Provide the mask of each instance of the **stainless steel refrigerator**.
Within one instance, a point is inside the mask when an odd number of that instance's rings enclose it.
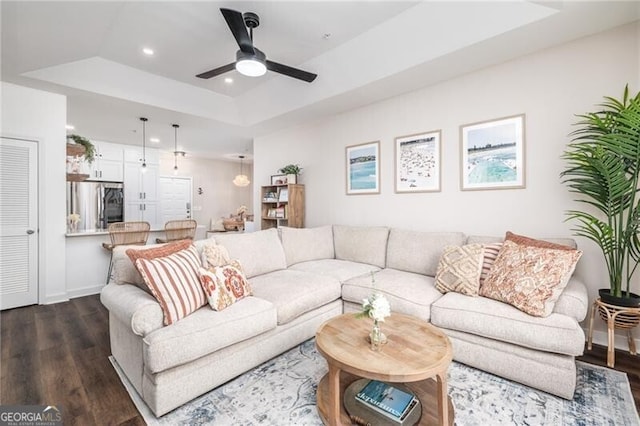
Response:
[[[77,227],[77,231],[98,230],[106,230],[110,223],[121,222],[124,220],[124,195],[122,183],[102,182],[94,182],[85,181],[81,182],[67,182],[67,218],[70,214],[75,213],[80,215],[80,221]]]

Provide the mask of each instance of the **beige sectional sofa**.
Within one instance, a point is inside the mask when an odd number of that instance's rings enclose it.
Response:
[[[587,312],[587,293],[583,284],[573,276],[548,318],[533,317],[509,305],[481,297],[470,297],[455,293],[442,294],[434,288],[434,278],[443,248],[447,245],[497,241],[502,239],[467,236],[461,233],[432,233],[381,227],[355,227],[335,225],[309,229],[282,228],[243,234],[218,234],[214,240],[227,248],[232,258],[240,260],[254,294],[219,312],[205,306],[171,326],[163,326],[163,316],[159,305],[151,295],[136,286],[143,282],[125,253],[127,246],[114,249],[114,279],[102,290],[101,301],[109,309],[111,346],[114,357],[135,388],[156,415],[162,415],[207,391],[314,336],[319,324],[336,315],[360,309],[360,304],[372,291],[371,272],[375,272],[375,287],[389,298],[392,311],[413,315],[431,322],[445,331],[453,343],[455,360],[566,398],[572,398],[576,382],[575,356],[582,354],[585,339],[580,324]],[[200,250],[206,240],[194,242]],[[575,245],[574,241],[566,239],[558,242]]]

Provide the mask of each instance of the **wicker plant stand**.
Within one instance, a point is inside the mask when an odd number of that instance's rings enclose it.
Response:
[[[592,350],[592,341],[594,318],[597,310],[601,318],[607,322],[608,334],[608,345],[607,366],[613,368],[615,363],[615,328],[626,329],[628,341],[629,351],[632,355],[636,355],[636,348],[635,341],[632,334],[632,329],[640,323],[640,308],[624,307],[603,303],[599,297],[594,302],[591,310],[589,328],[588,342],[587,349]]]

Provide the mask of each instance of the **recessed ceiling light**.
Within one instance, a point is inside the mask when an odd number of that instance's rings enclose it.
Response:
[[[73,130],[76,128],[73,126],[74,125],[68,124],[64,127],[68,130]]]
[[[160,139],[158,138],[152,137],[151,139],[150,137],[150,142],[155,143],[159,143],[160,141]]]
[[[233,83],[233,79],[229,77],[226,77],[224,80],[225,83],[229,84]]]
[[[142,49],[142,50],[145,55],[150,56],[154,55],[154,50],[150,48],[146,47]]]

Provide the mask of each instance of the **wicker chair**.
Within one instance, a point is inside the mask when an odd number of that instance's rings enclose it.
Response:
[[[147,222],[120,222],[109,224],[108,231],[111,243],[103,243],[102,246],[111,253],[106,283],[108,283],[111,277],[113,265],[113,248],[119,245],[145,245],[149,236],[150,228],[150,224]]]
[[[190,220],[174,220],[166,222],[165,227],[165,239],[156,238],[156,243],[164,243],[172,241],[187,239],[194,239],[197,226],[197,222],[194,220],[188,219]]]

